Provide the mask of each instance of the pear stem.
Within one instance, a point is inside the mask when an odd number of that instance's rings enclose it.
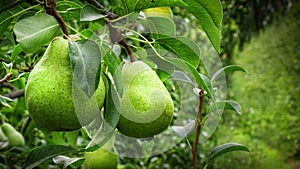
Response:
[[[44,6],[46,10],[46,13],[55,17],[56,20],[58,21],[62,28],[64,36],[63,34],[63,36],[66,40],[68,36],[68,33],[66,25],[63,19],[60,15],[56,10],[56,1],[54,0],[44,0],[45,2]]]
[[[130,47],[124,39],[124,38],[121,31],[113,26],[111,22],[108,21],[110,20],[114,20],[120,17],[117,14],[110,12],[103,7],[100,3],[95,0],[87,0],[89,3],[102,10],[103,11],[102,14],[106,15],[107,20],[106,21],[107,25],[108,25],[110,33],[110,38],[112,42],[112,43],[116,43],[116,42],[123,46],[126,50],[130,58],[130,61],[133,62],[135,61],[133,53]]]
[[[199,141],[199,136],[201,132],[201,118],[202,114],[203,100],[205,94],[203,89],[200,89],[199,95],[199,99],[198,110],[196,122],[197,123],[196,130],[196,134],[194,142],[192,149],[193,157],[193,165],[194,169],[197,169],[197,149]]]

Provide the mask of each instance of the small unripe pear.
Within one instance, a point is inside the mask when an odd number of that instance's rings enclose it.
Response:
[[[1,127],[2,130],[4,134],[7,138],[9,143],[9,147],[16,146],[24,145],[25,143],[25,141],[23,135],[20,133],[12,126],[8,123],[3,123]]]
[[[107,143],[100,148],[92,152],[85,152],[84,156],[85,158],[84,164],[83,165],[85,169],[117,169],[118,163],[118,156],[116,153],[112,152],[114,143],[114,137],[112,137]]]
[[[141,61],[137,61],[132,63],[127,63],[123,66],[122,70],[123,86],[123,95],[120,101],[120,115],[119,122],[117,126],[118,130],[123,134],[131,137],[138,138],[144,138],[151,137],[160,133],[166,129],[170,124],[173,118],[174,107],[172,99],[169,93],[162,82],[153,70],[146,64]]]
[[[59,37],[52,40],[42,58],[34,68],[30,74],[25,90],[25,95],[26,103],[30,116],[37,125],[46,130],[51,131],[70,131],[78,129],[83,125],[88,123],[96,117],[97,113],[99,113],[99,109],[103,104],[105,96],[105,86],[101,77],[97,90],[94,92],[94,96],[90,98],[82,91],[77,83],[73,79],[73,72],[69,55],[69,51],[68,40],[61,37]]]

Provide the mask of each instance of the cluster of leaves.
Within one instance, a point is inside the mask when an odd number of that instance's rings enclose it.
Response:
[[[121,18],[110,21],[114,28],[123,32],[124,38],[133,47],[133,51],[138,54],[137,58],[153,64],[155,59],[159,59],[158,66],[162,62],[172,68],[166,73],[157,71],[162,81],[168,84],[168,77],[177,69],[188,75],[195,80],[196,87],[204,89],[211,105],[207,109],[206,115],[213,111],[226,108],[240,112],[240,107],[236,102],[229,100],[216,101],[212,82],[225,72],[236,71],[246,71],[238,66],[228,66],[219,70],[209,78],[207,74],[199,74],[200,65],[200,51],[198,45],[190,39],[176,34],[176,24],[170,18],[155,17],[146,19],[138,14],[141,10],[153,7],[167,6],[183,8],[195,16],[216,50],[220,52],[221,23],[222,19],[222,7],[219,0],[207,1],[188,0],[184,1],[174,0],[150,1],[124,0],[120,1],[102,2],[106,8],[118,14]],[[53,16],[46,15],[42,4],[31,4],[21,1],[16,1],[16,3],[4,5],[0,12],[0,35],[2,39],[0,45],[0,54],[3,68],[0,69],[0,78],[12,72],[13,77],[7,81],[13,85],[15,90],[23,90],[30,71],[38,61],[44,52],[47,44],[55,37],[61,35],[60,25]],[[95,70],[85,72],[85,76],[90,76],[101,69],[106,72],[114,74],[120,64],[127,59],[126,51],[116,44],[110,44],[111,30],[107,27],[105,17],[102,10],[79,1],[57,1],[56,8],[66,23],[69,34],[78,34],[82,40],[69,43],[71,62],[83,69],[73,69],[79,71],[84,72],[87,65]],[[80,149],[88,144],[89,138],[83,130],[69,133],[49,133],[38,128],[30,121],[23,97],[12,99],[4,95],[13,91],[4,87],[0,89],[1,96],[1,120],[9,122],[19,129],[23,134],[27,141],[20,154],[16,159],[21,160],[9,165],[23,165],[24,160],[23,156],[34,146],[45,145],[34,150],[29,154],[26,166],[31,168],[40,164],[46,160],[66,153],[71,154],[75,157],[80,156],[84,150]],[[206,162],[208,163],[217,156],[226,152],[237,150],[249,150],[242,145],[231,143],[213,149]],[[55,164],[68,165],[75,168],[81,165],[82,158],[71,159],[65,156],[60,156],[53,159]],[[109,93],[106,105],[111,109],[105,109],[107,120],[112,126],[116,126],[115,110],[110,98],[113,93]],[[89,77],[76,77],[82,89],[90,96],[93,92],[89,86],[95,87],[88,82]],[[160,53],[158,49],[164,49],[178,58],[169,57],[164,53]],[[146,34],[140,30],[139,25],[148,30]],[[78,137],[83,140],[80,144],[76,141]],[[3,161],[7,161],[8,156],[3,156]],[[14,152],[14,150],[5,150],[6,153]],[[58,145],[72,146],[77,148],[66,147]],[[91,56],[88,60],[83,55]],[[150,55],[155,58],[149,60]],[[104,137],[104,141],[108,139]]]

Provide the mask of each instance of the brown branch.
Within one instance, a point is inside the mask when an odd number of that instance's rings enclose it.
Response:
[[[17,90],[15,86],[10,83],[4,82],[0,85],[3,87],[10,89],[12,91],[13,91]]]
[[[24,96],[25,92],[24,90],[16,90],[14,91],[13,91],[10,93],[3,95],[6,97],[7,97],[11,99],[22,97]]]
[[[130,47],[125,41],[126,40],[123,40],[118,43],[121,44],[127,51],[130,57],[130,62],[134,62],[135,60],[133,53]]]
[[[130,47],[124,39],[124,38],[121,31],[113,27],[112,23],[108,21],[106,22],[109,28],[110,34],[110,38],[113,44],[117,42],[125,48],[127,52],[130,57],[130,61],[133,62],[135,61],[133,53]],[[87,0],[89,3],[102,10],[103,10],[103,14],[107,16],[106,18],[110,20],[113,20],[118,18],[119,16],[117,14],[110,12],[103,7],[100,3],[95,0]]]
[[[199,99],[198,110],[196,122],[197,122],[196,130],[196,134],[193,147],[192,149],[193,157],[193,163],[194,169],[197,169],[197,149],[199,141],[199,136],[201,132],[201,119],[203,103],[204,94],[204,90],[202,89],[200,89],[199,95]]]
[[[103,7],[100,3],[95,0],[87,0],[89,3],[102,10],[104,11],[101,13],[107,16],[106,18],[110,19],[111,20],[117,19],[119,16],[117,14],[110,12]]]
[[[19,90],[13,85],[10,83],[4,82],[0,85],[3,87],[7,88],[11,90],[11,93],[5,94],[4,96],[12,99],[20,97],[23,97],[25,93],[24,90]]]
[[[9,74],[5,75],[5,77],[1,79],[0,78],[0,83],[6,82],[7,81],[11,78],[13,74],[11,73],[7,73]]]
[[[45,4],[46,13],[55,17],[56,20],[58,21],[62,28],[64,34],[63,36],[66,40],[68,36],[68,33],[66,25],[63,19],[60,15],[56,10],[56,4],[55,0],[44,0],[46,1]]]

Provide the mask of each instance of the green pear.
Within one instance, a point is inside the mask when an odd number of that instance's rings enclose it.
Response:
[[[73,78],[73,71],[70,62],[68,40],[61,37],[59,37],[52,40],[40,61],[39,61],[30,74],[25,90],[25,95],[26,103],[30,116],[37,125],[46,130],[51,131],[70,131],[78,129],[85,125],[95,118],[99,113],[99,108],[101,108],[103,104],[105,96],[105,86],[102,77],[101,78],[97,89],[92,97],[88,97],[75,81]]]
[[[84,168],[89,169],[117,169],[118,163],[118,156],[116,153],[112,152],[114,143],[114,138],[111,138],[106,144],[100,148],[92,152],[85,152],[84,156],[85,158],[85,160],[83,164]]]
[[[120,132],[125,135],[136,138],[148,138],[160,133],[166,129],[170,124],[173,118],[174,107],[172,99],[169,93],[162,82],[154,71],[146,64],[141,61],[137,61],[132,63],[125,63],[122,69],[123,87],[123,92],[122,97],[120,101],[120,116],[119,121],[117,127]]]
[[[7,138],[9,143],[9,147],[23,145],[25,144],[25,141],[23,135],[16,130],[15,128],[8,123],[3,123],[1,126],[1,128],[4,134]]]

